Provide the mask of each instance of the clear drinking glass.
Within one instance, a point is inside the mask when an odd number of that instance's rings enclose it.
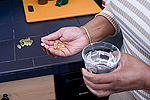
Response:
[[[88,71],[92,73],[99,74],[104,73],[108,73],[116,69],[118,65],[118,63],[120,59],[121,54],[120,53],[119,49],[114,45],[110,43],[104,42],[94,42],[96,43],[92,43],[85,47],[82,52],[82,57],[85,63],[85,66]]]

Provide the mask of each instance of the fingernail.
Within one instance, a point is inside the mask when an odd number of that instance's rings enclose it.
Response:
[[[85,80],[84,83],[86,86]]]
[[[41,45],[41,47],[45,48],[45,47]]]
[[[82,68],[80,68],[81,72],[82,74]]]
[[[41,47],[44,47],[44,45],[45,44],[41,43]]]
[[[44,36],[42,37],[40,38],[42,38],[46,37]]]

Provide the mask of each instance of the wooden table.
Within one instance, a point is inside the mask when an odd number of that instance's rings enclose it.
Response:
[[[55,95],[54,80],[53,75],[47,75],[49,76],[44,76],[32,78],[20,80],[13,81],[0,83],[0,97],[1,99],[2,97],[1,93],[2,94],[6,94],[4,93],[8,94],[9,99],[12,100],[55,100]]]

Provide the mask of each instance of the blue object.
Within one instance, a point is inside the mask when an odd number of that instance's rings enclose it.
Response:
[[[3,98],[0,100],[9,100],[8,96],[7,98],[8,95],[7,94],[3,94]]]

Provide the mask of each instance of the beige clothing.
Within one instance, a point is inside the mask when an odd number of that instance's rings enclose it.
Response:
[[[120,92],[122,93],[118,93],[110,95],[109,100],[136,100],[134,96],[129,92]]]
[[[101,15],[105,17],[111,22],[115,29],[115,34],[117,34],[120,30],[121,29],[123,35],[123,39],[122,52],[128,53],[137,58],[141,60],[149,66],[150,66],[150,0],[111,0],[110,2],[104,10],[97,15]],[[138,100],[150,100],[150,91],[144,90],[137,90],[131,92],[132,96],[136,96],[134,97]],[[130,99],[125,99],[128,100]]]

